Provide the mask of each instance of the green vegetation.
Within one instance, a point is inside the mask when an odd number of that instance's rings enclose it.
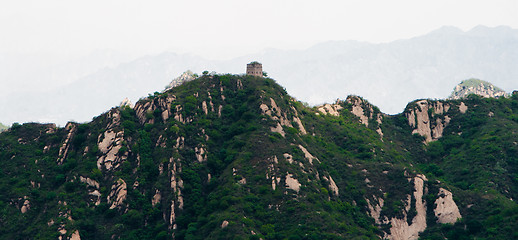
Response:
[[[14,124],[10,130],[0,134],[0,239],[57,239],[63,226],[69,236],[77,230],[83,239],[299,239],[377,239],[390,229],[390,224],[377,224],[369,215],[369,205],[376,197],[385,199],[380,215],[388,218],[408,216],[409,224],[416,213],[413,177],[422,172],[428,177],[426,199],[428,229],[420,235],[424,239],[517,239],[518,207],[512,199],[518,199],[518,132],[518,94],[511,98],[485,99],[474,96],[463,100],[469,109],[464,115],[452,106],[459,106],[460,101],[445,101],[453,107],[448,113],[451,121],[439,140],[426,144],[423,137],[413,134],[405,115],[383,116],[380,124],[375,117],[370,118],[366,127],[352,112],[352,104],[340,101],[339,116],[325,114],[292,98],[273,79],[248,76],[205,74],[163,93],[157,92],[142,100],[133,109],[128,107],[115,108],[85,124],[74,124],[57,129],[51,125],[33,124]],[[437,224],[433,210],[439,187],[451,190],[463,217],[455,224]],[[362,106],[366,116],[377,116],[380,110],[364,102]],[[409,195],[411,204],[408,212],[405,206]]]
[[[477,87],[481,85],[482,85],[485,87],[489,87],[493,86],[495,90],[499,91],[503,91],[503,90],[495,86],[489,82],[482,80],[473,78],[462,81],[459,85],[459,86],[464,87]]]
[[[456,117],[446,129],[443,137],[427,146],[430,160],[420,166],[429,176],[433,176],[446,183],[455,190],[456,198],[465,217],[459,222],[452,226],[431,226],[426,234],[428,240],[441,236],[466,239],[478,237],[489,239],[509,239],[518,238],[518,233],[513,229],[518,229],[518,206],[512,199],[518,198],[518,147],[516,143],[518,132],[518,122],[516,118],[518,114],[518,97],[493,99],[473,96],[463,101],[472,109],[467,112]]]

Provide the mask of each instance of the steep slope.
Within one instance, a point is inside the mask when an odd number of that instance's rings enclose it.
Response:
[[[518,98],[476,99],[443,102],[427,100],[409,104],[405,113],[393,116],[386,115],[360,97],[352,96],[336,103],[310,108],[290,97],[283,88],[270,79],[230,75],[207,75],[138,101],[133,108],[126,106],[114,108],[85,124],[70,123],[64,128],[39,124],[16,124],[8,131],[0,134],[0,163],[2,167],[0,178],[0,237],[10,239],[56,238],[69,239],[287,239],[342,239],[363,238],[416,239],[420,236],[432,238],[437,236],[510,237],[513,231],[504,231],[516,222],[516,203],[508,199],[516,196],[516,149],[516,132],[510,131],[490,148],[506,147],[502,155],[494,155],[501,162],[489,160],[483,164],[495,164],[494,168],[485,167],[480,175],[464,174],[462,180],[467,183],[459,185],[458,172],[469,166],[468,161],[454,162],[462,153],[466,158],[478,156],[470,151],[477,143],[489,137],[490,133],[478,134],[479,129],[507,128],[515,130]],[[440,136],[431,134],[431,140],[427,141],[427,134],[446,114],[451,120]],[[426,129],[418,123],[425,115],[435,122]],[[494,172],[499,179],[492,184],[483,181]],[[500,211],[481,213],[489,206],[499,207]],[[493,105],[496,109],[491,117],[485,111]],[[472,229],[483,223],[487,228]],[[462,143],[451,136],[465,138]],[[443,144],[443,151],[437,151],[439,143]]]
[[[458,206],[459,213],[462,213],[462,220],[454,225],[446,226],[438,225],[432,222],[422,237],[426,239],[446,238],[453,239],[469,239],[476,236],[492,239],[518,238],[517,233],[512,229],[517,229],[518,211],[518,206],[515,201],[517,197],[518,151],[518,93],[509,98],[483,98],[474,94],[460,100],[441,101],[433,100],[419,100],[409,104],[404,113],[407,118],[408,124],[413,128],[412,132],[421,136],[426,145],[426,154],[414,161],[417,166],[433,182],[439,182],[448,186]],[[444,199],[444,203],[440,200],[435,200],[436,209],[443,208],[449,208],[446,199],[452,197],[440,187],[440,194]],[[438,223],[443,223],[444,216],[434,212]],[[446,219],[453,215],[449,214]]]

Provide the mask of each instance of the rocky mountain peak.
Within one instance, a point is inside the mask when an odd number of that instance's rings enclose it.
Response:
[[[165,88],[164,92],[169,90],[184,83],[185,82],[191,81],[195,79],[195,75],[192,71],[188,70],[187,70],[178,77],[172,80]]]
[[[131,100],[126,97],[119,105],[119,107],[123,107],[127,106],[131,108],[133,108],[133,104],[132,104]]]
[[[509,95],[505,91],[495,86],[489,82],[478,79],[471,79],[465,80],[456,86],[453,91],[449,98],[450,99],[460,99],[465,97],[471,94],[475,94],[483,97],[490,98],[494,98]]]

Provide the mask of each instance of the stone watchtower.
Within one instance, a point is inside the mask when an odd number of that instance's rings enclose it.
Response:
[[[262,64],[256,61],[255,61],[248,64],[247,63],[247,67],[246,74],[249,75],[261,77],[263,76],[262,65]]]

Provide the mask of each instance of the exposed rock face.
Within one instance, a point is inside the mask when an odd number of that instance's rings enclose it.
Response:
[[[229,224],[230,223],[226,220],[224,220],[221,225],[221,228],[224,228],[228,226]]]
[[[455,87],[452,93],[449,98],[452,99],[460,99],[466,97],[471,94],[475,94],[484,97],[489,98],[493,98],[505,96],[509,96],[506,92],[490,83],[489,82],[477,79],[469,79],[464,81],[463,81]]]
[[[148,116],[147,118],[148,113],[152,113],[155,109],[155,105],[151,101],[143,102],[141,101],[136,104],[134,108],[136,115],[139,120],[140,124],[151,123],[151,124],[154,123],[154,118],[148,119]]]
[[[68,133],[66,138],[62,146],[60,147],[59,152],[59,157],[57,160],[58,165],[64,164],[63,163],[64,159],[66,158],[69,150],[70,145],[70,141],[74,135],[77,129],[77,124],[70,122],[65,126],[65,129]]]
[[[459,106],[459,111],[464,114],[464,112],[465,114],[468,108],[464,103],[465,102],[461,102]]]
[[[415,128],[412,133],[417,133],[422,136],[427,140],[424,141],[428,142],[432,141],[430,125],[430,121],[428,113],[428,101],[426,100],[422,100],[417,102],[416,101],[417,107],[407,115],[407,117],[409,121],[410,126]]]
[[[133,104],[131,103],[130,99],[126,98],[119,104],[119,107],[126,107],[133,108]]]
[[[352,110],[351,112],[356,116],[360,118],[360,122],[367,126],[368,126],[368,124],[369,116],[365,115],[366,114],[363,109],[362,102],[363,104],[363,100],[362,99],[358,97],[351,96],[347,98],[347,102],[351,104],[352,104]],[[372,106],[369,110],[371,116],[372,118]]]
[[[108,203],[111,203],[110,209],[112,209],[122,207],[122,205],[127,196],[127,186],[124,180],[118,178],[117,182],[112,185],[111,191],[108,197],[107,198]]]
[[[375,131],[383,138],[383,133],[380,127],[382,123],[383,115],[380,111],[374,111],[374,106],[360,97],[356,96],[348,96],[346,100],[352,106],[351,111],[354,115],[358,117],[361,123],[368,127],[369,127],[369,120],[375,119],[378,125]]]
[[[165,88],[164,92],[169,90],[186,82],[187,82],[191,81],[195,79],[194,73],[192,71],[188,70],[180,75],[180,76],[172,80]]]
[[[284,132],[282,127],[280,123],[276,123],[278,124],[274,127],[270,127],[270,131],[273,132],[274,132],[281,134],[284,138],[285,136],[285,132]]]
[[[107,171],[108,170],[114,169],[119,167],[121,162],[127,158],[127,154],[120,156],[118,151],[122,148],[123,138],[123,131],[116,133],[111,129],[104,132],[104,137],[98,142],[98,146],[103,155],[99,157],[97,162],[97,166],[100,170],[104,167]]]
[[[409,125],[414,129],[412,133],[421,135],[421,136],[425,137],[425,142],[430,142],[439,139],[443,134],[444,129],[449,123],[451,119],[449,116],[445,115],[450,108],[450,106],[439,101],[420,100],[420,101],[415,102],[416,106],[407,110],[406,115]]]
[[[458,219],[462,217],[458,208],[456,204],[453,200],[453,194],[449,191],[443,188],[440,188],[438,195],[440,197],[435,200],[436,207],[434,210],[435,216],[438,218],[437,223],[455,223]]]
[[[196,157],[199,163],[203,162],[207,160],[207,155],[203,147],[197,148],[199,147],[195,147],[195,151]]]
[[[295,191],[298,193],[301,185],[297,179],[293,178],[293,175],[288,173],[287,172],[286,179],[286,187]]]
[[[319,160],[310,153],[309,152],[306,148],[301,145],[298,145],[298,146],[304,154],[306,159],[308,160],[310,164],[313,164],[313,160],[317,160],[317,161]]]
[[[381,212],[382,208],[384,205],[384,199],[382,198],[376,198],[376,196],[373,196],[375,202],[371,203],[372,202],[368,199],[366,199],[370,213],[370,215],[373,219],[374,218],[376,224],[382,224],[381,219]]]
[[[373,217],[377,225],[384,224],[391,224],[390,232],[385,233],[384,239],[390,239],[401,240],[399,239],[409,240],[418,239],[419,233],[424,231],[427,227],[426,220],[426,201],[422,198],[426,193],[427,189],[424,182],[428,179],[423,175],[418,175],[413,178],[414,186],[413,198],[415,199],[415,209],[417,213],[412,219],[410,225],[408,222],[408,212],[412,206],[412,197],[408,195],[403,213],[403,218],[394,217],[389,220],[386,216],[382,216],[382,209],[384,205],[384,199],[373,196],[373,200],[366,199],[371,217]]]
[[[278,164],[278,160],[276,156],[272,156],[267,159],[268,164],[269,163],[267,167],[266,178],[267,180],[271,180],[271,185],[273,190],[276,190],[276,188],[279,184],[281,180],[280,176],[277,176],[278,167],[276,165]]]
[[[294,116],[296,117],[293,117],[293,121],[296,122],[299,129],[300,133],[304,135],[307,134],[307,133],[302,123],[302,122],[298,116]]]
[[[86,178],[81,176],[80,177],[80,181],[87,184],[91,187],[98,189],[99,189],[99,183],[96,181],[87,177]]]
[[[26,213],[29,209],[30,211],[30,202],[27,198],[26,200],[27,197],[26,196],[23,204],[23,205],[20,210],[21,212],[22,213]]]
[[[91,202],[92,200],[96,206],[100,204],[101,200],[101,194],[99,191],[99,187],[100,187],[98,182],[92,179],[86,177],[80,176],[80,182],[86,183],[88,186],[88,190]]]
[[[120,125],[120,113],[118,109],[113,109],[107,114],[107,118],[111,121],[110,122],[106,129],[107,129],[104,133],[98,136],[98,147],[102,154],[97,161],[97,166],[100,170],[104,169],[109,170],[113,170],[118,168],[122,162],[126,160],[128,156],[128,152],[119,152],[123,146],[124,138],[124,134],[123,130],[115,132],[115,128]]]
[[[427,178],[423,175],[419,175],[414,178],[414,196],[416,200],[416,203],[415,207],[417,212],[416,216],[412,219],[412,223],[409,225],[407,220],[407,216],[406,212],[403,219],[392,218],[390,222],[392,226],[390,229],[390,235],[387,236],[388,239],[400,239],[409,240],[418,239],[419,233],[424,231],[427,225],[426,222],[426,203],[423,198],[424,192],[424,182]],[[409,198],[407,204],[407,208],[409,208],[411,203],[411,198]]]
[[[75,230],[71,236],[70,240],[81,240],[81,238],[78,230],[76,230],[76,232]]]
[[[337,103],[333,104],[325,104],[322,106],[317,107],[317,110],[321,112],[321,113],[325,115],[328,114],[334,116],[340,116],[339,110],[343,109],[343,107],[339,104],[338,100]]]
[[[169,229],[176,229],[176,209],[183,209],[183,197],[181,189],[183,188],[183,181],[177,176],[181,173],[182,169],[180,163],[177,163],[174,158],[170,158],[169,165],[170,172],[169,173],[170,182],[170,186],[174,193],[177,197],[171,200],[169,220]]]
[[[159,190],[157,189],[154,196],[153,197],[152,202],[152,206],[154,206],[158,204],[159,202],[160,204],[161,198],[161,194]]]
[[[339,191],[338,187],[331,176],[330,175],[328,179],[326,176],[321,177],[325,180],[329,182],[329,188],[335,196],[339,196]]]
[[[169,95],[166,97],[157,99],[157,103],[156,103],[162,112],[161,117],[162,115],[162,119],[165,123],[173,114],[171,108],[171,104],[176,100],[176,96],[174,95]],[[175,116],[176,118],[176,113]]]
[[[425,230],[427,226],[426,221],[426,202],[423,196],[428,194],[426,184],[427,178],[423,175],[419,174],[413,178],[414,186],[413,198],[415,199],[415,209],[417,213],[412,219],[410,224],[408,224],[408,212],[412,206],[412,197],[408,195],[403,213],[403,218],[398,218],[394,217],[390,219],[382,215],[382,209],[385,203],[384,198],[373,196],[371,200],[366,199],[370,216],[373,217],[377,225],[386,224],[390,224],[391,226],[390,231],[385,234],[384,238],[398,240],[402,239],[407,240],[419,239],[419,234]],[[435,201],[436,207],[434,211],[439,223],[454,223],[461,216],[457,206],[453,200],[452,193],[445,189],[441,188],[440,189],[437,200]]]
[[[66,235],[67,233],[67,223],[73,223],[74,221],[72,218],[71,214],[71,210],[70,210],[66,201],[60,202],[62,201],[58,201],[58,205],[60,210],[59,213],[58,218],[58,222],[60,222],[57,229],[59,233],[58,240],[71,239],[81,240],[80,239],[79,230],[75,230],[71,235],[68,239]],[[55,220],[51,219],[48,223],[49,226],[53,225]]]
[[[301,134],[307,134],[307,133],[301,121],[295,108],[292,107],[291,110],[293,112],[289,113],[290,109],[289,107],[288,110],[284,111],[279,108],[273,98],[270,98],[270,107],[265,103],[263,103],[259,106],[263,115],[268,116],[273,120],[277,122],[275,126],[271,126],[270,129],[273,132],[280,133],[284,138],[285,133],[282,126],[290,127],[294,127],[288,117],[291,113],[293,116],[293,121],[297,123],[297,126]]]

